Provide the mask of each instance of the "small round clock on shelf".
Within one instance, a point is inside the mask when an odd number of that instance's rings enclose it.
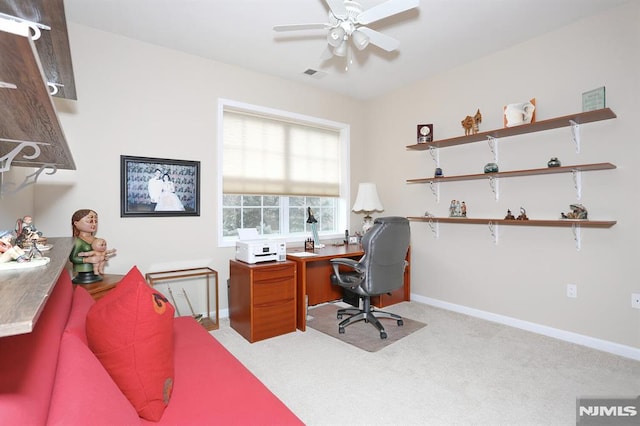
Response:
[[[433,141],[433,124],[418,124],[417,127],[417,143],[427,143]]]

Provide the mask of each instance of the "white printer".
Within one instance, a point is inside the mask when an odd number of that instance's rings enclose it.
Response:
[[[282,261],[286,260],[286,242],[273,240],[260,239],[256,229],[254,228],[248,228],[244,229],[238,229],[240,240],[236,242],[236,251],[235,258],[240,261],[251,264],[270,261]]]

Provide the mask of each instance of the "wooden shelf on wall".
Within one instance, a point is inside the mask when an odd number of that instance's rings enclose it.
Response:
[[[523,125],[492,130],[471,135],[433,141],[433,142],[408,145],[407,148],[414,150],[427,150],[432,147],[437,148],[442,148],[482,141],[486,141],[490,137],[497,138],[501,138],[548,130],[571,126],[572,122],[578,124],[582,124],[616,118],[616,114],[609,108],[594,110],[595,111],[582,112]]]
[[[77,99],[68,34],[64,4],[64,0],[5,0],[0,3],[0,13],[19,18],[32,22],[47,25],[51,30],[42,30],[40,39],[34,41],[46,80],[47,81],[58,85],[58,92],[52,96],[75,100]]]
[[[408,179],[406,183],[425,183],[436,182],[459,181],[478,180],[482,179],[525,176],[565,173],[570,173],[576,171],[589,171],[615,169],[616,167],[613,163],[602,163],[586,164],[566,166],[519,170],[500,172],[463,175],[447,176],[426,178]]]
[[[500,219],[478,218],[452,217],[425,217],[408,217],[408,220],[420,222],[433,222],[463,224],[487,224],[517,226],[533,226],[556,227],[569,227],[578,226],[586,228],[610,228],[615,225],[618,221],[604,221],[588,220],[568,219],[546,220],[510,220]]]

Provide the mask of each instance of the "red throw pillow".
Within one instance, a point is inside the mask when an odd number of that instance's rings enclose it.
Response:
[[[174,309],[163,295],[153,289],[147,283],[135,265],[115,288],[92,306],[87,315],[86,327],[89,346],[120,389],[132,404],[140,417],[157,422],[161,417],[169,401],[173,385],[174,372],[173,357],[173,325]]]

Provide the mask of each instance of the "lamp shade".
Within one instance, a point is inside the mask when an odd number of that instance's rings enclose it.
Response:
[[[347,43],[344,41],[341,42],[341,43],[334,48],[334,54],[337,56],[342,57],[346,56],[347,52]]]
[[[384,209],[378,195],[376,185],[373,183],[361,183],[360,182],[356,199],[352,209],[355,212],[364,212],[383,211]]]
[[[345,35],[345,30],[341,27],[337,27],[331,29],[328,34],[327,37],[328,42],[331,46],[336,47],[343,43]]]
[[[352,34],[351,36],[354,43],[354,44],[358,50],[362,50],[368,46],[370,40],[368,36],[360,30],[356,29]]]

